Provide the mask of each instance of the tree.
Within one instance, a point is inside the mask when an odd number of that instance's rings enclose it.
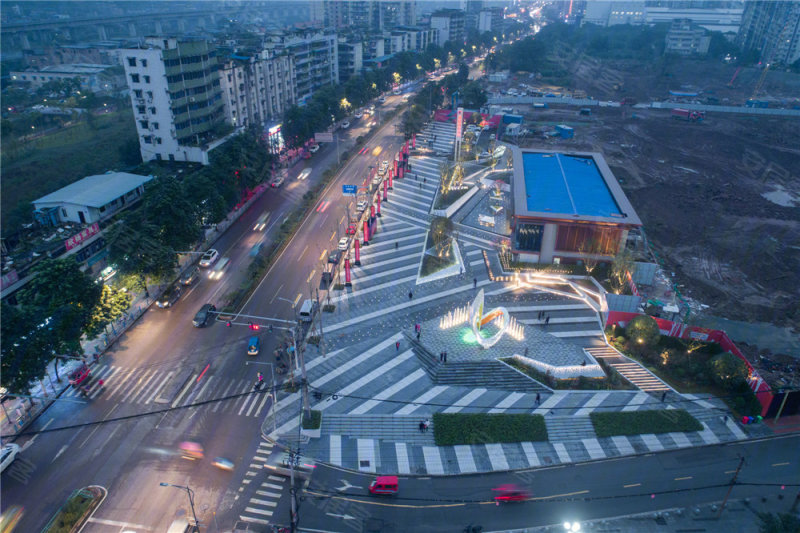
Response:
[[[759,530],[760,533],[797,533],[800,529],[800,518],[790,513],[767,513],[759,512],[758,517],[760,521]]]
[[[472,81],[464,85],[461,90],[462,99],[464,107],[478,109],[485,105],[488,100],[486,93],[478,82]]]
[[[623,288],[627,282],[627,275],[633,268],[633,256],[626,250],[622,250],[616,254],[612,262],[610,273],[610,281],[613,291],[619,294],[622,292]]]
[[[29,384],[38,379],[44,377],[46,366],[53,357],[53,353],[49,346],[47,337],[36,330],[37,318],[33,309],[13,306],[2,302],[2,321],[0,321],[0,331],[3,341],[0,345],[0,365],[2,384],[9,391],[24,394],[28,392]]]
[[[745,381],[748,375],[748,369],[746,364],[740,358],[729,352],[724,352],[713,357],[708,363],[710,373],[713,381],[720,386],[726,389],[733,389]]]
[[[432,219],[430,227],[431,234],[438,256],[441,256],[449,243],[454,227],[452,220],[446,217],[437,216]]]
[[[625,335],[633,343],[641,347],[653,347],[660,341],[660,333],[658,324],[652,317],[645,315],[637,315],[629,321],[625,329]]]
[[[148,277],[158,280],[166,279],[173,274],[177,263],[176,251],[162,244],[158,237],[158,228],[143,218],[143,213],[140,209],[126,212],[121,219],[109,229],[106,238],[108,245],[110,261],[116,264],[121,274],[136,275],[139,279],[140,286],[147,292],[146,283]]]
[[[166,246],[178,250],[185,249],[198,240],[199,226],[197,219],[193,215],[195,210],[187,198],[180,183],[173,176],[157,178],[149,184],[145,192],[143,210],[148,218],[148,222],[154,226],[159,241]]]
[[[120,317],[130,306],[132,299],[132,295],[127,291],[107,285],[103,285],[100,300],[93,310],[90,320],[86,328],[86,334],[88,338],[92,339],[104,331],[108,324]]]

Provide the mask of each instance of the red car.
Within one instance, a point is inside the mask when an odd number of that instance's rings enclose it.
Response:
[[[70,385],[77,387],[88,378],[90,374],[90,370],[88,366],[84,362],[81,366],[69,373],[68,377]]]
[[[492,489],[496,494],[493,499],[498,502],[519,502],[528,500],[531,496],[526,490],[515,485],[511,484],[506,484]]]
[[[346,232],[347,235],[355,235],[357,231],[356,225],[352,224],[348,225]]]

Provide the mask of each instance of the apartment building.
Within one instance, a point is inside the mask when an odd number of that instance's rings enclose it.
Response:
[[[140,146],[140,151],[144,161],[161,160],[208,163],[208,153],[225,140],[215,138],[214,129],[224,123],[224,106],[220,84],[216,52],[206,41],[182,41],[172,38],[147,38],[143,49],[122,49],[120,56],[126,75]]]
[[[706,55],[708,51],[711,39],[709,32],[704,28],[694,23],[688,19],[679,19],[672,22],[665,39],[665,53],[672,53],[686,56],[695,55]]]
[[[412,0],[325,0],[316,3],[315,10],[321,13],[325,26],[340,30],[349,28],[365,31],[377,32],[393,28],[400,25],[414,25],[416,21],[416,2]]]
[[[759,50],[761,62],[789,65],[800,59],[800,1],[796,0],[780,2],[754,0],[746,2],[743,14],[741,28],[736,41],[741,48]]]
[[[485,32],[495,32],[503,30],[504,16],[504,8],[500,7],[483,8],[479,13],[478,26],[478,31],[482,33]]]
[[[339,77],[343,82],[353,75],[360,72],[363,68],[363,61],[364,57],[363,52],[364,44],[359,40],[350,41],[345,37],[339,37],[338,42]]]
[[[315,91],[324,86],[339,84],[338,40],[336,33],[330,30],[308,29],[299,30],[272,32],[265,37],[264,49],[272,51],[277,55],[286,53],[292,56],[294,61],[297,84],[296,101],[302,102],[308,99]]]
[[[225,117],[227,122],[235,127],[244,126],[260,127],[272,120],[279,119],[289,107],[297,103],[297,84],[294,57],[287,53],[276,54],[274,50],[262,50],[252,54],[236,53],[221,62],[220,79],[225,109]]]
[[[464,11],[453,9],[442,9],[431,14],[430,21],[431,28],[438,31],[437,40],[437,44],[441,46],[450,41],[461,44],[465,41],[466,35],[466,20]]]

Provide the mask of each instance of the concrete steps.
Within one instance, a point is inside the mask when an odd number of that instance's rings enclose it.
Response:
[[[548,435],[549,442],[560,441],[574,440],[586,438],[597,438],[589,416],[557,416],[545,415],[545,419]]]
[[[635,386],[644,392],[659,393],[672,390],[671,388],[648,370],[638,363],[624,357],[612,347],[606,345],[602,347],[597,347],[587,348],[587,352],[597,359],[602,359],[611,367],[618,371],[622,376]]]
[[[324,413],[322,418],[321,435],[343,435],[347,437],[402,442],[412,445],[434,446],[433,419],[430,414],[420,414],[408,416],[398,415],[362,415],[330,414]],[[428,430],[424,433],[419,431],[419,422],[427,418],[430,423]]]

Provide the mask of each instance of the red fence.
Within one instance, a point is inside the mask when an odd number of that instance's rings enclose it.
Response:
[[[710,341],[718,343],[723,350],[731,352],[745,362],[749,371],[748,383],[762,406],[762,416],[765,416],[775,395],[768,384],[764,381],[731,340],[724,331],[686,325],[659,318],[653,317],[657,323],[662,334],[678,338],[702,341]],[[609,311],[606,325],[616,325],[624,326],[630,320],[639,314],[614,311]]]

